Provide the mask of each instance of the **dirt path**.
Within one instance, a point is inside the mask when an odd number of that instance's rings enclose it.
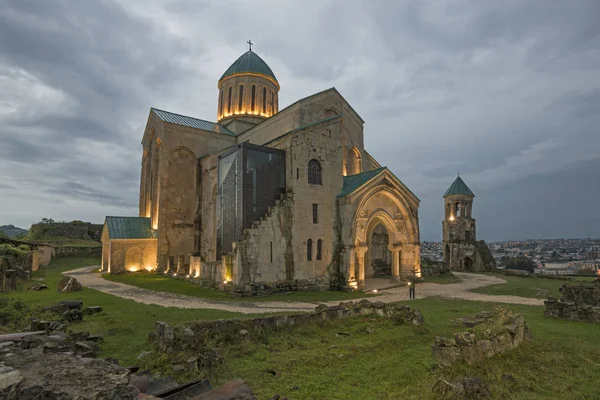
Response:
[[[83,286],[126,299],[130,299],[143,304],[153,304],[162,306],[192,309],[213,309],[250,314],[313,310],[317,303],[280,301],[274,302],[233,302],[215,301],[171,293],[153,291],[103,279],[99,273],[90,273],[99,266],[89,266],[66,272],[63,274],[76,278]],[[433,283],[425,283],[417,285],[417,298],[434,297],[503,303],[531,305],[542,306],[544,300],[514,296],[495,296],[470,292],[468,291],[477,288],[497,284],[506,283],[504,279],[486,275],[454,272],[462,281],[458,283],[442,285]],[[407,287],[400,287],[386,290],[376,300],[386,302],[394,302],[407,300]],[[340,301],[332,301],[324,304],[335,305]]]

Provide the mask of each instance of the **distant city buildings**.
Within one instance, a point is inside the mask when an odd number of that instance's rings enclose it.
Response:
[[[532,240],[516,241],[490,242],[488,246],[500,269],[502,262],[517,257],[526,257],[532,259],[538,266],[535,271],[536,274],[551,275],[571,275],[592,274],[594,270],[600,276],[600,239],[530,239]],[[422,242],[421,254],[423,259],[439,262],[443,262],[443,246],[441,242]]]

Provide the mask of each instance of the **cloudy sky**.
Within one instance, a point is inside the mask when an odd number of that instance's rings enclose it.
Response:
[[[365,120],[365,143],[368,151],[406,183],[422,200],[420,211],[422,240],[441,240],[442,195],[459,172],[476,195],[474,207],[479,237],[490,241],[527,238],[600,237],[600,2],[596,0],[409,1],[285,0],[258,1],[140,0],[0,0],[0,223],[26,227],[44,217],[65,220],[79,219],[102,223],[104,215],[136,215],[143,129],[151,106],[214,121],[217,102],[217,80],[225,69],[247,49],[246,40],[255,42],[254,50],[271,66],[281,84],[280,108],[315,92],[335,86]]]

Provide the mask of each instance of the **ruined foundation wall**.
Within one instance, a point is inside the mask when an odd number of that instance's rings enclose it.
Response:
[[[545,301],[545,315],[552,317],[575,321],[582,321],[600,323],[600,279],[596,279],[592,284],[565,284],[560,288],[561,298],[559,299],[552,297]]]
[[[462,319],[463,326],[469,326],[468,330],[461,332],[456,332],[452,338],[436,337],[432,349],[433,357],[439,365],[448,366],[464,362],[471,365],[493,356],[518,347],[522,342],[532,340],[531,330],[521,314],[513,314],[505,307],[499,307],[490,312],[481,312],[472,319]]]
[[[150,334],[149,339],[159,350],[169,353],[184,351],[198,351],[209,350],[214,346],[221,343],[234,343],[243,339],[247,336],[259,335],[286,327],[316,324],[326,321],[342,319],[364,315],[377,315],[388,318],[400,323],[419,325],[425,321],[419,310],[412,310],[407,306],[377,302],[373,303],[365,299],[358,302],[348,302],[332,307],[321,305],[316,308],[314,312],[288,315],[280,315],[250,319],[239,319],[193,322],[172,326],[165,322],[156,322],[156,331]]]

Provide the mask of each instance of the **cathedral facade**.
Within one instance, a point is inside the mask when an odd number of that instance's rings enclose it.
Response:
[[[142,142],[143,153],[138,217],[107,217],[103,238],[103,269],[112,273],[145,269],[185,275],[240,285],[255,282],[269,283],[299,279],[320,278],[341,281],[343,285],[362,286],[369,277],[388,274],[397,280],[420,274],[420,245],[418,215],[419,199],[387,168],[379,164],[364,148],[363,120],[334,87],[299,100],[280,111],[278,101],[280,85],[271,68],[251,49],[237,59],[218,80],[217,119],[213,122],[151,108]]]

